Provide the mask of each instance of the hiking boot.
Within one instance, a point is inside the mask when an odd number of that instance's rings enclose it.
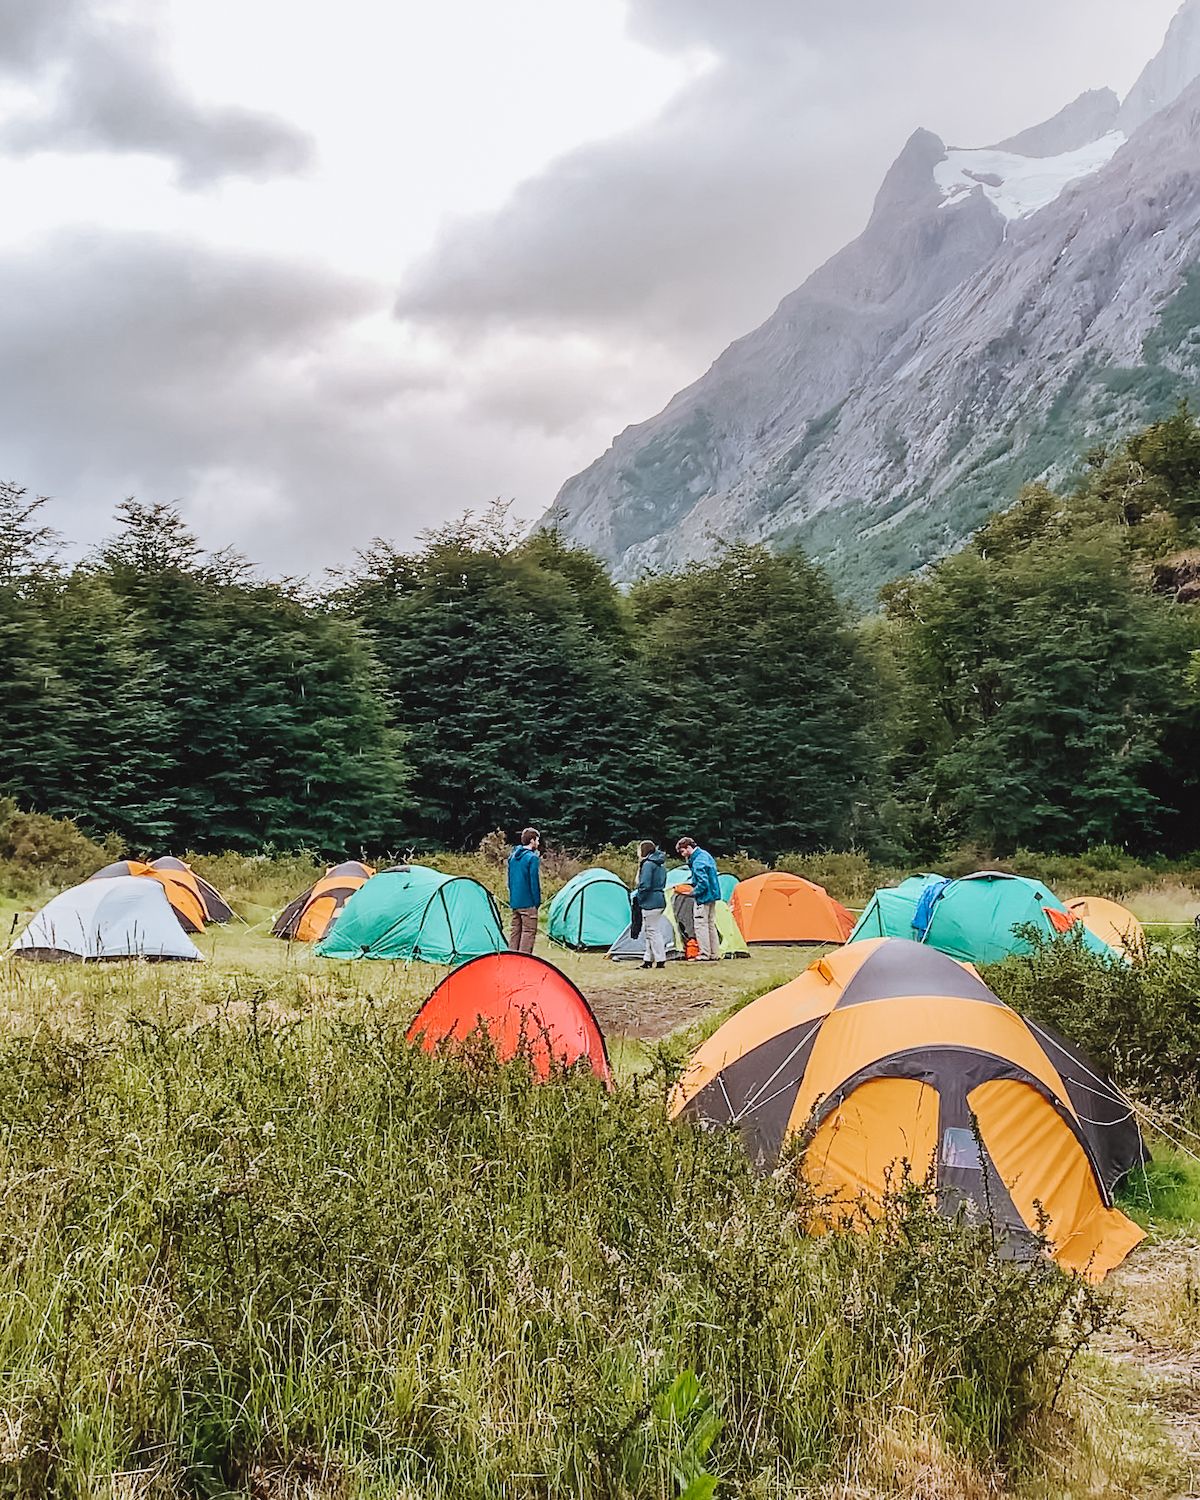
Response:
[[[659,961],[654,967],[658,969],[665,969],[666,965],[665,961]]]
[[[652,968],[655,966],[649,961],[643,961],[640,966],[641,969],[647,970]]]

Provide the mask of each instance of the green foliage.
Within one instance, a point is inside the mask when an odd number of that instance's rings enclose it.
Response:
[[[1185,274],[1182,286],[1161,311],[1155,328],[1143,343],[1143,353],[1149,365],[1160,365],[1165,358],[1173,358],[1175,363],[1183,361],[1195,369],[1200,360],[1200,267],[1192,265]]]
[[[182,1025],[154,1011],[90,1042],[48,1026],[0,1045],[0,1139],[7,1190],[0,1211],[0,1401],[7,1423],[0,1482],[25,1500],[75,1500],[113,1486],[203,1495],[256,1492],[255,1474],[272,1467],[329,1476],[345,1496],[571,1496],[626,1500],[725,1493],[782,1499],[869,1462],[875,1433],[901,1415],[941,1448],[986,1463],[1015,1461],[1032,1422],[1048,1410],[1076,1348],[1112,1317],[1108,1304],[1041,1259],[1029,1267],[995,1258],[986,1231],[942,1219],[919,1190],[901,1190],[871,1234],[806,1235],[806,1206],[788,1172],[756,1176],[735,1136],[677,1127],[666,1120],[661,1076],[607,1094],[589,1074],[533,1086],[521,1064],[498,1070],[481,1052],[467,1066],[408,1047],[400,1018],[380,1008],[365,1021],[308,1019],[272,1029],[256,1007],[247,1021]]]
[[[1158,1232],[1175,1231],[1191,1235],[1200,1221],[1200,1162],[1189,1146],[1181,1150],[1170,1142],[1160,1139],[1154,1142],[1153,1159],[1143,1168],[1137,1169],[1121,1187],[1120,1195],[1122,1208],[1144,1225],[1153,1226]],[[1196,1301],[1193,1311],[1200,1314],[1200,1300],[1196,1286],[1186,1287]]]
[[[1002,853],[1023,842],[1052,850],[1104,843],[1147,844],[1162,834],[1169,809],[1178,804],[1191,768],[1176,766],[1173,739],[1187,736],[1199,707],[1187,686],[1186,665],[1200,635],[1196,615],[1149,591],[1130,531],[1154,510],[1143,485],[1136,500],[1117,475],[1132,463],[1135,439],[1122,459],[1101,461],[1080,496],[1064,502],[1043,486],[1027,487],[1012,508],[984,526],[965,550],[940,564],[924,578],[907,580],[884,591],[891,630],[878,642],[899,666],[903,711],[896,716],[896,774],[909,811],[908,828],[925,847],[965,838]],[[1187,467],[1173,454],[1187,443],[1178,434],[1155,449],[1162,474]]]
[[[670,577],[645,579],[633,589],[630,600],[641,650],[659,696],[655,725],[657,741],[679,753],[684,765],[672,804],[676,827],[724,849],[744,849],[770,858],[781,849],[835,848],[873,831],[875,751],[869,703],[873,688],[868,663],[824,575],[797,550],[775,555],[764,547],[740,545],[726,548],[712,564],[696,564]]]
[[[122,504],[117,532],[96,557],[67,571],[53,562],[58,538],[41,522],[44,502],[0,485],[0,691],[7,715],[0,747],[0,795],[122,841],[129,851],[295,848],[333,859],[352,852],[451,849],[462,856],[499,830],[502,842],[533,821],[559,853],[611,847],[619,864],[635,837],[672,841],[688,829],[729,860],[806,862],[826,851],[862,850],[886,866],[1004,860],[1022,846],[1060,856],[1086,845],[1184,854],[1200,819],[1200,611],[1190,599],[1192,558],[1200,552],[1200,426],[1185,403],[1118,445],[1093,449],[1071,494],[1031,484],[957,554],[884,590],[884,614],[856,622],[835,599],[830,577],[861,562],[861,548],[831,556],[829,574],[798,551],[735,545],[674,575],[644,578],[624,597],[597,559],[549,531],[521,538],[500,506],[433,532],[412,552],[379,541],[327,597],[288,581],[262,582],[232,553],[205,555],[173,506]],[[951,542],[952,521],[923,509],[916,493],[894,503],[917,508],[872,542],[916,563]],[[861,900],[865,875],[825,861],[829,881]],[[817,551],[831,540],[818,517],[801,539]]]
[[[1029,956],[1015,956],[985,970],[985,979],[996,993],[1028,1020],[1046,1024],[1084,1048],[1114,1081],[1146,1098],[1174,1105],[1200,1098],[1200,988],[1196,985],[1200,958],[1200,936],[1194,930],[1184,942],[1163,946],[1152,945],[1146,955],[1131,964],[1110,962],[1071,942],[1038,942]]]
[[[172,507],[123,504],[120,530],[95,562],[65,575],[40,562],[34,510],[12,489],[0,496],[0,535],[10,577],[0,588],[0,688],[5,698],[6,732],[0,743],[0,787],[29,807],[73,818],[92,833],[117,832],[136,852],[191,846],[252,848],[270,841],[338,852],[350,841],[384,845],[395,828],[406,775],[367,644],[353,625],[308,600],[293,585],[255,583],[244,565],[227,555],[206,559]]]
[[[410,555],[378,542],[340,590],[339,606],[368,632],[380,660],[392,709],[409,734],[407,752],[414,771],[414,807],[405,824],[412,838],[425,846],[471,848],[498,826],[513,834],[527,823],[536,823],[553,842],[593,845],[632,837],[654,819],[659,782],[657,741],[631,777],[644,708],[638,675],[629,670],[630,641],[620,597],[595,559],[542,534],[522,543],[507,531],[503,510],[434,532],[421,552]]]
[[[13,800],[0,797],[0,891],[13,896],[35,895],[81,882],[100,868],[120,856],[118,846],[111,842],[100,844],[88,838],[73,823],[41,814],[20,811]]]

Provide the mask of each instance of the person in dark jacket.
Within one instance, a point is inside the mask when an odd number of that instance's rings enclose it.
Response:
[[[634,900],[641,914],[645,946],[642,969],[666,967],[666,868],[665,855],[652,841],[642,841],[639,847],[640,860]]]
[[[538,926],[538,916],[541,903],[540,868],[540,832],[530,826],[522,831],[519,845],[513,851],[508,862],[508,896],[512,915],[509,944],[510,950],[527,954],[533,953]]]
[[[715,920],[716,904],[721,898],[717,866],[711,854],[697,846],[695,840],[685,836],[677,843],[677,853],[688,862],[694,896],[696,937],[700,952],[699,961],[718,961],[720,957],[720,943]]]

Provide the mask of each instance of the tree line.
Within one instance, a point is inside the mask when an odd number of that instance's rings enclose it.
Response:
[[[783,852],[858,846],[883,857],[919,860],[964,842],[998,855],[1020,845],[1054,852],[1102,844],[1177,853],[1198,845],[1200,721],[1200,425],[1185,408],[1111,449],[1094,449],[1070,488],[1029,487],[953,556],[882,591],[880,612],[855,619],[804,552],[735,544],[712,560],[617,589],[599,560],[548,532],[516,536],[501,509],[455,521],[408,550],[379,541],[323,587],[262,579],[235,553],[205,554],[174,507],[125,501],[108,542],[68,567],[42,500],[0,485],[0,796],[122,839],[131,850],[307,848],[324,853],[472,847],[492,831],[536,822],[556,844],[584,848],[691,830],[717,849],[770,859]]]

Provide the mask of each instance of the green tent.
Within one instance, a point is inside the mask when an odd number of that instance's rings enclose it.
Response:
[[[331,933],[314,948],[319,956],[336,959],[411,959],[438,964],[453,964],[506,949],[498,906],[486,888],[470,878],[449,876],[429,868],[415,865],[379,872],[350,897]]]
[[[1010,955],[1030,953],[1030,944],[1014,930],[1020,927],[1033,927],[1047,938],[1058,938],[1072,920],[1063,903],[1043,884],[1022,877],[984,871],[955,881],[934,875],[912,877],[896,887],[877,891],[853,930],[849,942],[880,937],[898,937],[925,943],[958,960],[980,963],[995,963]],[[1080,924],[1069,925],[1069,937],[1098,954],[1112,956],[1112,950]],[[1058,914],[1058,926],[1050,913]]]
[[[549,908],[548,934],[552,942],[578,950],[593,949],[607,950],[629,924],[631,908],[629,890],[617,875],[605,869],[591,868],[573,877],[554,897]]]
[[[750,950],[735,921],[728,903],[723,900],[716,904],[714,913],[722,958],[750,958]],[[609,949],[608,957],[615,960],[639,960],[643,958],[645,946],[644,937],[632,938],[631,924],[627,923],[622,933]],[[667,956],[671,959],[683,958],[683,945],[670,899],[666,911],[669,924],[669,934],[667,942]]]

